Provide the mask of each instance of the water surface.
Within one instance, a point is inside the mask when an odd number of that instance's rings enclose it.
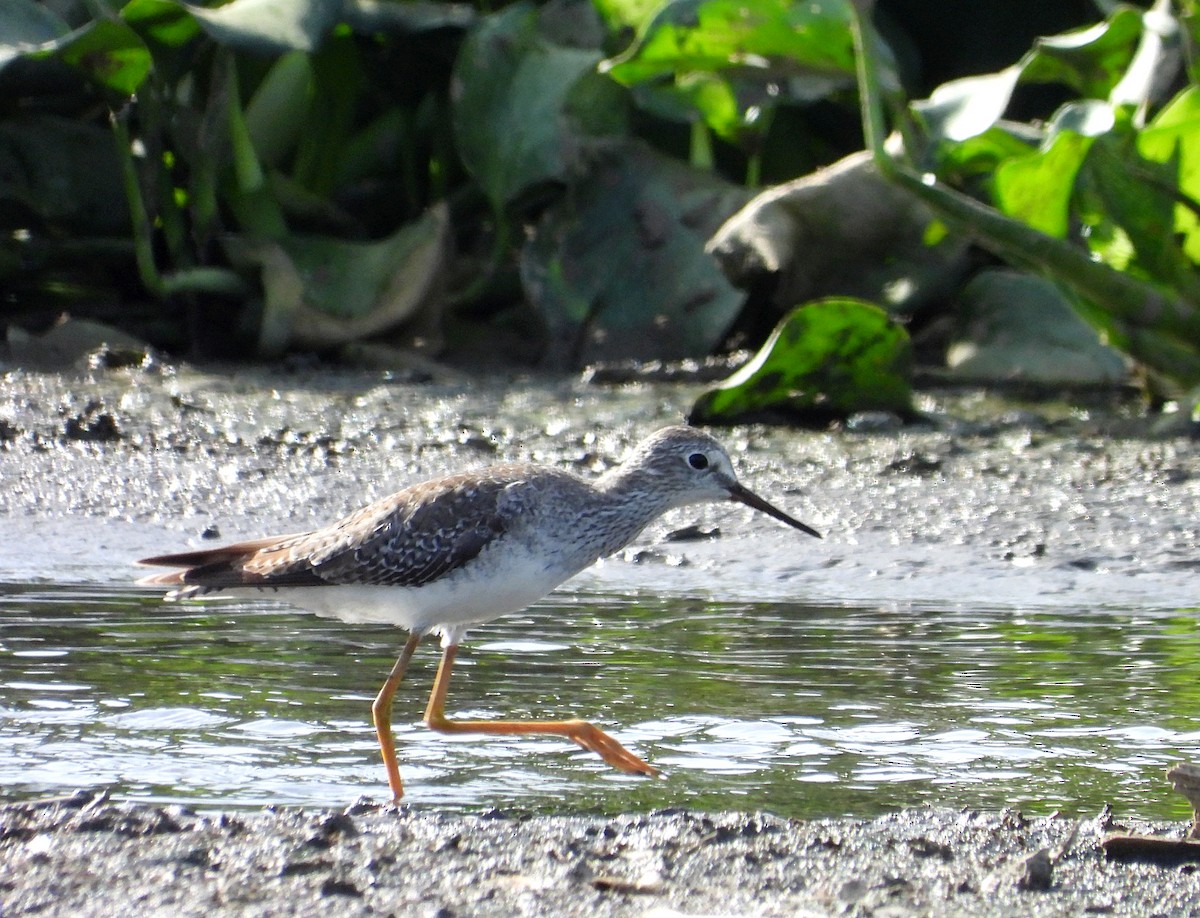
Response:
[[[616,774],[596,757],[554,738],[442,737],[419,724],[439,653],[435,640],[422,647],[395,701],[395,723],[408,803],[452,808],[614,812],[663,807],[764,809],[794,817],[870,815],[923,803],[1093,815],[1107,802],[1123,815],[1179,819],[1189,815],[1185,802],[1173,799],[1162,773],[1172,762],[1200,757],[1200,634],[1195,608],[965,609],[911,603],[839,608],[780,602],[715,602],[700,598],[560,593],[518,615],[473,632],[459,659],[447,709],[453,717],[593,719],[663,771],[666,778],[653,780]],[[12,801],[104,787],[120,798],[228,807],[292,804],[341,807],[363,794],[382,801],[388,792],[368,709],[405,636],[391,627],[341,624],[266,601],[215,600],[199,604],[169,604],[152,594],[109,588],[74,589],[11,585],[0,587],[0,796]]]

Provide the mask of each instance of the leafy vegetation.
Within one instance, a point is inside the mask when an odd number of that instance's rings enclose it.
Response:
[[[762,80],[719,76],[737,45],[726,27],[731,8],[691,45],[704,51],[694,60],[663,45],[668,23],[633,4],[518,3],[485,15],[466,5],[313,0],[282,4],[243,0],[208,9],[166,0],[131,0],[116,10],[61,2],[62,16],[32,0],[14,0],[0,11],[0,76],[25,103],[3,112],[1,199],[9,206],[0,270],[17,313],[116,300],[114,311],[157,343],[225,352],[234,344],[267,358],[292,347],[329,349],[409,320],[404,340],[433,343],[455,317],[513,320],[528,330],[531,308],[544,362],[564,367],[603,357],[686,357],[718,347],[745,300],[703,252],[704,242],[748,194],[711,170],[665,156],[630,125],[639,106],[653,131],[684,124],[702,161],[711,164],[710,128],[755,150],[757,107],[734,96],[767,91]],[[773,58],[782,67],[797,47],[829,42],[828,32],[797,39],[792,33],[807,17],[776,1],[764,26],[751,30],[779,46]],[[852,56],[845,21],[837,34],[843,85],[848,85]],[[652,19],[614,66],[602,66],[608,49]],[[447,282],[456,277],[452,312],[444,318]]]
[[[433,348],[462,343],[472,325],[550,366],[569,367],[608,357],[697,357],[722,346],[745,321],[746,293],[732,285],[704,252],[704,244],[762,180],[773,147],[801,146],[793,121],[815,103],[850,111],[861,101],[867,142],[880,172],[926,202],[952,232],[967,234],[1008,264],[1043,275],[1068,293],[1070,305],[1106,340],[1139,361],[1156,392],[1173,395],[1200,383],[1200,91],[1193,55],[1199,20],[1193,0],[1115,7],[1093,27],[1039,39],[1023,57],[997,72],[951,81],[912,104],[905,96],[892,51],[847,0],[669,0],[555,0],[487,8],[419,0],[237,0],[207,9],[167,0],[102,2],[10,0],[0,14],[0,200],[0,277],[12,322],[66,308],[111,318],[170,348],[275,356],[291,348],[333,350],[372,335]],[[1054,86],[1060,101],[1045,119],[1004,120],[1023,91]],[[807,359],[778,349],[798,319],[789,314],[757,365]],[[868,329],[892,341],[895,326],[854,310]],[[902,152],[883,148],[889,121],[905,140]],[[809,155],[806,170],[831,156]]]
[[[906,156],[897,160],[883,146],[885,62],[871,50],[869,26],[860,30],[860,68],[868,140],[880,170],[925,200],[949,222],[1010,263],[1045,274],[1070,294],[1075,307],[1107,340],[1140,361],[1158,390],[1168,394],[1200,383],[1200,303],[1196,281],[1197,172],[1191,162],[1200,139],[1195,69],[1180,72],[1185,53],[1194,46],[1195,11],[1186,3],[1177,17],[1167,1],[1147,11],[1121,5],[1094,28],[1041,40],[1019,61],[1004,71],[945,84],[924,101],[904,109],[892,95],[892,106],[906,139]],[[1054,82],[1073,92],[1046,124],[1001,122],[1016,89],[1027,82]],[[983,204],[953,186],[978,194]]]

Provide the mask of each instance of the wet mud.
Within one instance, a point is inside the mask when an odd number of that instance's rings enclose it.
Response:
[[[763,814],[670,811],[605,818],[571,815],[526,817],[494,811],[471,815],[331,801],[330,809],[219,813],[81,797],[57,801],[18,801],[0,807],[0,915],[210,914],[597,915],[1200,915],[1200,879],[1193,864],[1114,863],[1098,845],[1107,832],[1125,830],[1180,838],[1187,826],[1137,823],[1106,813],[1087,820],[1024,817],[1016,811],[907,810],[873,820],[790,821]],[[1200,586],[1200,462],[1188,437],[1151,437],[1135,406],[993,406],[981,395],[927,398],[928,424],[905,427],[868,424],[834,433],[738,428],[724,434],[745,481],[827,535],[802,553],[768,520],[711,509],[667,517],[624,554],[586,575],[607,589],[638,587],[721,596],[820,596],[831,602],[891,601],[916,596],[935,602],[1192,604]],[[532,458],[589,474],[605,469],[648,429],[679,421],[690,399],[686,387],[639,385],[607,389],[574,382],[514,380],[412,386],[377,376],[219,372],[159,368],[78,375],[9,373],[0,384],[0,518],[8,534],[0,547],[0,575],[11,582],[127,582],[140,555],[319,524],[415,480],[484,462]],[[688,524],[714,539],[671,537]]]
[[[0,808],[0,895],[5,915],[104,915],[131,914],[524,916],[529,915],[970,915],[975,916],[1192,915],[1200,908],[1200,880],[1195,865],[1109,862],[1098,845],[1104,834],[1119,827],[1170,835],[1177,827],[1120,824],[1105,814],[1094,819],[1026,818],[1016,811],[985,813],[928,809],[906,811],[868,821],[850,819],[790,821],[759,813],[666,811],[614,817],[513,817],[497,810],[467,817],[358,803],[338,812],[287,811],[225,814],[108,802],[84,796],[53,803],[24,803]]]

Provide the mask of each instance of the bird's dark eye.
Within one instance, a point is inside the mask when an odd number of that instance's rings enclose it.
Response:
[[[702,453],[693,453],[688,457],[687,461],[690,467],[695,470],[703,470],[707,468],[709,464],[708,457]]]

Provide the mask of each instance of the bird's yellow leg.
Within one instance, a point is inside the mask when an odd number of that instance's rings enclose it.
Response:
[[[394,802],[398,802],[403,797],[403,785],[400,775],[391,726],[391,714],[393,698],[397,688],[403,679],[410,660],[419,644],[421,636],[413,633],[409,638],[372,705],[372,716]]]
[[[472,733],[510,735],[520,734],[553,735],[570,739],[586,749],[595,752],[608,764],[622,771],[646,775],[657,775],[659,771],[626,749],[617,741],[589,722],[579,720],[557,721],[504,721],[448,720],[444,713],[448,685],[458,645],[451,645],[445,648],[437,673],[424,718],[426,725],[437,731],[447,733]]]

